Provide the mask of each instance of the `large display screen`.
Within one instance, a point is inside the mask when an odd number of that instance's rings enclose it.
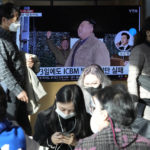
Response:
[[[55,47],[60,47],[61,39],[66,36],[69,41],[70,51],[75,42],[79,39],[77,33],[77,29],[79,25],[84,19],[91,18],[96,21],[96,25],[94,29],[94,32],[97,38],[105,43],[110,55],[110,66],[102,66],[104,73],[112,79],[125,79],[128,74],[129,58],[134,42],[134,36],[140,29],[140,6],[52,6],[54,7],[46,6],[30,6],[21,8],[21,30],[20,41],[19,45],[21,49],[26,52],[35,54],[39,57],[41,64],[40,72],[37,75],[41,80],[46,81],[73,81],[78,79],[84,68],[84,66],[76,67],[71,67],[57,66],[56,57],[55,53],[48,47],[47,36],[47,31],[52,31],[51,38]],[[127,44],[125,45],[121,44],[127,39]]]

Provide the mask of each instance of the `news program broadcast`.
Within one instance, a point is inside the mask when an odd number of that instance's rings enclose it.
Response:
[[[21,8],[21,25],[20,29],[17,33],[20,37],[17,43],[20,49],[23,51],[37,55],[40,61],[41,66],[40,71],[37,75],[40,80],[49,82],[54,81],[77,81],[82,72],[84,68],[91,64],[96,63],[101,66],[105,74],[109,76],[112,79],[126,79],[128,75],[129,57],[133,47],[134,43],[134,37],[136,33],[140,30],[140,6],[56,6],[52,7],[48,6],[27,6]],[[76,50],[77,44],[81,40],[79,36],[79,28],[84,20],[88,21],[92,24],[93,30],[93,38],[96,38],[96,43],[94,44],[89,39],[82,40],[82,45]],[[101,48],[101,52],[97,50]],[[82,49],[81,53],[78,49]],[[76,51],[76,53],[72,52]]]

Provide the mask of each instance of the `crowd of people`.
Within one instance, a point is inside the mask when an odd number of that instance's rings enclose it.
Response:
[[[54,104],[49,108],[38,113],[34,128],[34,134],[32,134],[28,113],[27,104],[30,103],[29,91],[26,87],[27,82],[28,70],[32,70],[35,74],[38,70],[36,67],[37,62],[31,54],[27,58],[25,53],[19,50],[12,37],[12,32],[17,31],[18,21],[20,15],[18,7],[11,3],[8,3],[0,5],[0,149],[11,150],[36,150],[40,149],[57,150],[117,150],[121,149],[130,150],[135,150],[139,149],[148,150],[150,149],[150,86],[150,71],[149,67],[150,59],[149,55],[150,43],[150,16],[145,20],[142,28],[135,38],[135,43],[131,52],[129,68],[129,74],[127,82],[127,86],[119,84],[114,85],[109,78],[105,75],[101,66],[110,66],[110,60],[109,53],[104,43],[98,40],[93,33],[95,24],[94,20],[88,19],[82,21],[78,28],[78,35],[80,39],[76,42],[70,52],[68,40],[66,39],[62,39],[60,48],[54,46],[50,38],[51,36],[51,31],[47,32],[47,39],[50,49],[54,49],[58,52],[59,56],[56,56],[58,66],[85,66],[85,68],[76,84],[65,85],[60,88],[56,94]],[[46,94],[41,85],[36,89],[37,95],[41,92],[43,97]],[[87,57],[85,57],[85,53],[88,53]],[[124,34],[121,36],[128,36]]]

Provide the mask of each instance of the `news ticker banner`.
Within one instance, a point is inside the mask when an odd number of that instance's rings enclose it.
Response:
[[[21,17],[42,17],[42,13],[40,12],[33,12],[35,11],[28,8],[30,7],[25,8],[27,9],[20,10],[21,14]]]
[[[40,71],[37,75],[40,80],[47,81],[74,81],[78,80],[78,79],[85,67],[40,67]],[[128,66],[103,66],[102,68],[105,74],[105,75],[112,76],[118,76],[122,75],[120,76],[127,75],[128,73]]]
[[[42,13],[21,13],[21,17],[42,17]]]

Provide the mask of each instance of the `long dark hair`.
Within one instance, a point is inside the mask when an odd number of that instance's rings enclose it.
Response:
[[[65,103],[73,102],[76,115],[77,124],[75,130],[76,139],[77,138],[82,138],[86,136],[89,132],[90,129],[89,129],[87,124],[89,124],[86,111],[84,100],[83,94],[79,86],[75,84],[71,84],[73,85],[66,85],[64,86],[57,92],[55,101],[53,106],[52,107],[52,111],[48,114],[47,119],[47,121],[46,126],[52,129],[57,130],[53,128],[57,127],[56,126],[56,123],[58,119],[57,115],[55,111],[56,107],[56,103],[58,102]]]
[[[150,17],[149,17],[145,19],[142,27],[140,31],[136,34],[134,42],[134,46],[138,45],[145,42],[147,37],[146,35],[146,31],[149,30],[150,32]]]
[[[2,87],[0,85],[0,121],[1,121],[5,118],[7,105],[6,95]]]

